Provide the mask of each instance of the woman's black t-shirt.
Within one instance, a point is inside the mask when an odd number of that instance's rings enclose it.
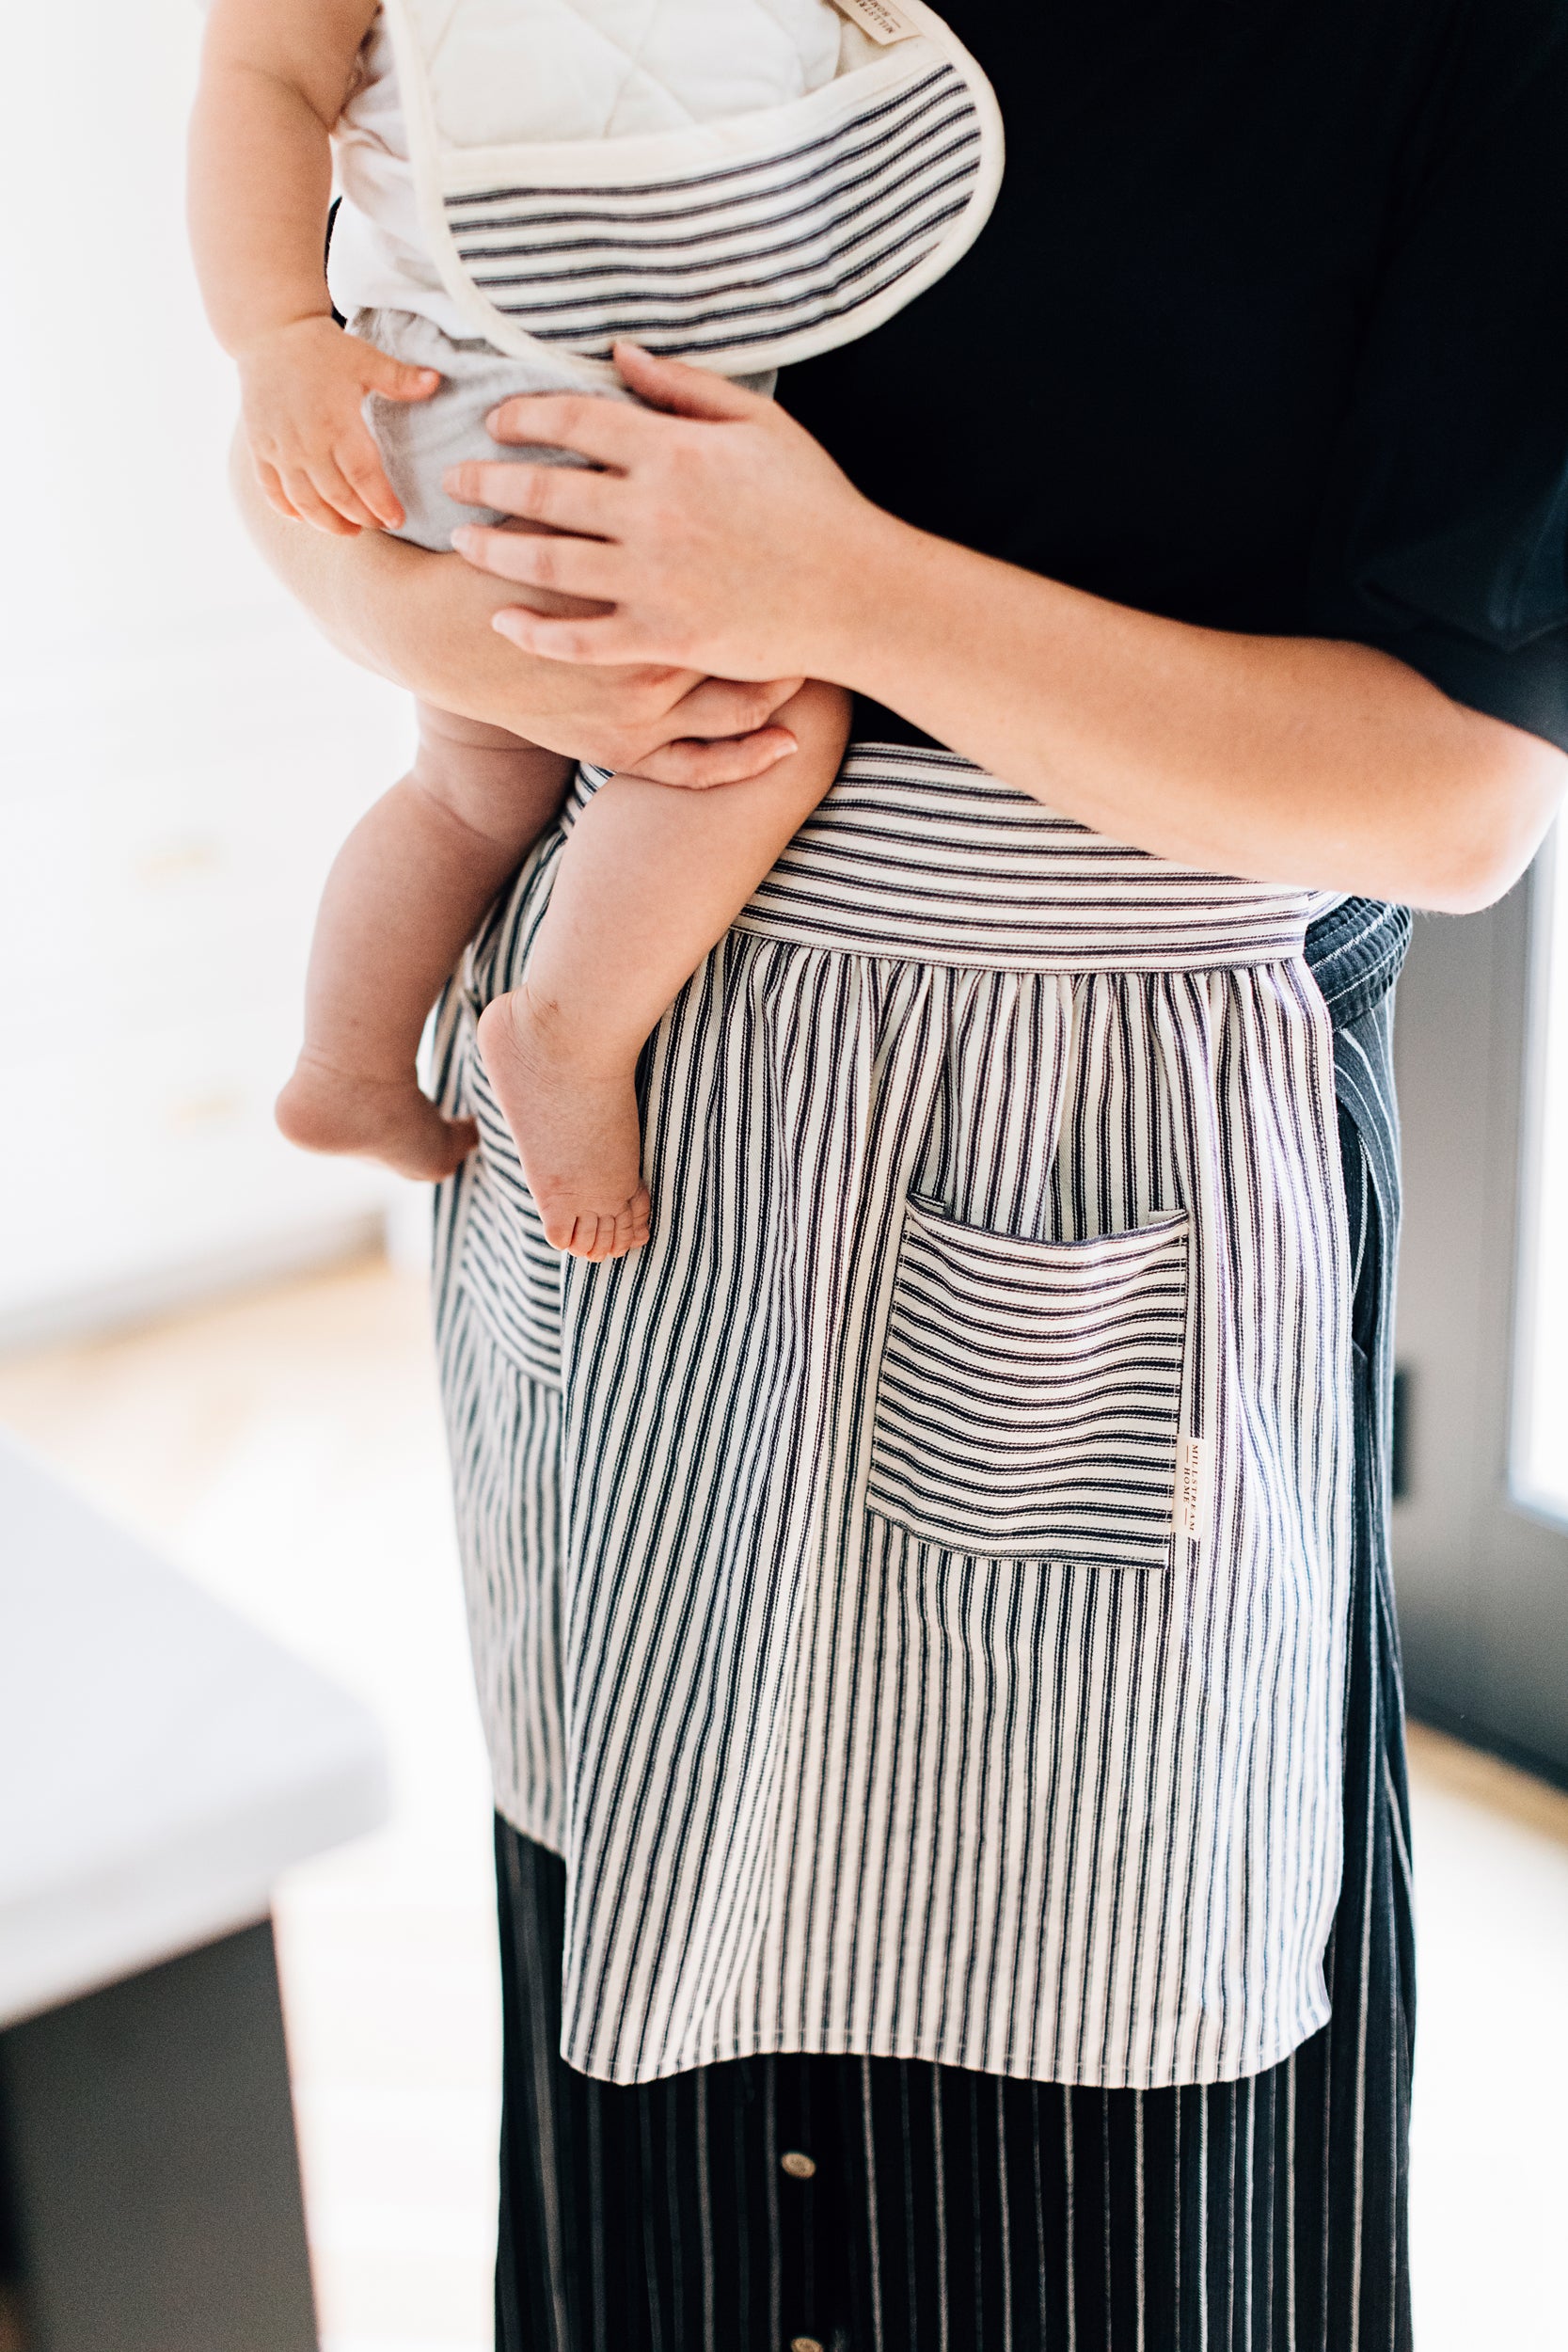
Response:
[[[1008,161],[997,209],[974,247],[948,277],[871,337],[787,373],[779,393],[871,497],[919,526],[1132,606],[1229,629],[1358,639],[1400,656],[1457,699],[1568,745],[1568,0],[946,0],[943,13],[992,78],[1006,119]],[[866,732],[909,734],[880,716]]]

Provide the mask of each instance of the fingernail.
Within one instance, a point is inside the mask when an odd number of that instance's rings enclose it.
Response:
[[[451,532],[451,544],[457,550],[466,554],[469,553],[479,535],[476,527],[465,524],[457,527]]]

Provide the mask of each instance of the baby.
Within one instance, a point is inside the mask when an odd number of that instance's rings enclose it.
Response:
[[[575,374],[513,359],[465,330],[421,246],[391,55],[375,0],[214,0],[192,134],[192,236],[209,317],[242,374],[244,425],[263,489],[276,508],[333,533],[383,529],[432,548],[448,548],[456,523],[488,519],[446,499],[440,477],[455,461],[502,455],[483,420],[507,393],[582,387]],[[618,774],[603,785],[573,829],[522,985],[485,1009],[478,1042],[549,1241],[594,1261],[625,1253],[648,1238],[634,1071],[646,1036],[834,780],[848,731],[848,696],[811,681],[776,715],[799,747],[764,778],[703,795]],[[414,1178],[447,1176],[476,1144],[473,1121],[445,1119],[418,1086],[416,1054],[428,1009],[489,903],[562,805],[572,763],[509,732],[421,704],[414,768],[366,815],[338,856],[324,894],[308,974],[305,1046],[277,1108],[283,1133],[307,1149],[373,1156]],[[332,272],[353,331],[335,324],[320,267],[336,137],[344,191]],[[815,15],[827,0],[793,0],[810,37]],[[808,38],[796,71],[822,77]]]

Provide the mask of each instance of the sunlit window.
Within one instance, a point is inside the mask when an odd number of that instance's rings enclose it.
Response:
[[[1516,1381],[1515,1489],[1520,1501],[1568,1519],[1568,867],[1560,833],[1545,854],[1538,876],[1526,1133],[1524,1243],[1520,1268],[1520,1351]]]

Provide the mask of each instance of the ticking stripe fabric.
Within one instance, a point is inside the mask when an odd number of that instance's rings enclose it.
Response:
[[[502,1817],[567,1862],[563,2054],[584,2073],[626,2083],[766,2051],[859,2052],[1107,2088],[1216,2082],[1270,2067],[1324,2022],[1323,1958],[1339,1877],[1339,1770],[1350,1523],[1350,1290],[1327,1009],[1300,956],[1311,898],[1187,871],[1101,842],[948,755],[862,746],[797,845],[659,1026],[645,1061],[645,1160],[656,1222],[645,1250],[594,1269],[546,1251],[471,1042],[477,1009],[519,977],[564,837],[544,842],[471,956],[445,1027],[444,1099],[478,1112],[483,1148],[441,1195],[440,1343],[477,1667]]]
[[[1133,1234],[1034,1246],[958,1226],[939,1211],[912,1200],[907,1203],[900,1281],[888,1314],[866,1508],[915,1535],[935,1536],[952,1549],[1005,1558],[1037,1556],[1106,1568],[1169,1568],[1188,1306],[1189,1217],[1159,1217]]]
[[[1262,964],[1300,954],[1304,921],[1326,902],[1322,896],[1179,869],[1060,819],[945,753],[862,744],[848,761],[830,799],[797,834],[736,925],[741,930],[792,945],[879,959],[900,956],[924,964],[1011,973],[1204,972]]]
[[[815,135],[730,165],[603,184],[496,184],[443,197],[447,223],[463,266],[490,303],[535,338],[603,360],[617,337],[631,337],[657,352],[692,358],[777,343],[825,327],[886,296],[930,257],[974,199],[982,162],[982,122],[968,83],[950,62],[937,59],[904,85],[847,111],[827,91],[816,109],[826,119]]]
[[[1402,1722],[1386,1545],[1390,1308],[1398,1194],[1387,995],[1410,929],[1402,911],[1354,902],[1311,930],[1307,954],[1333,1013],[1354,1293],[1354,1512],[1345,1734],[1344,1885],[1328,1954],[1331,2022],[1275,2069],[1238,2083],[1160,2091],[1074,2090],[900,2060],[793,2056],[747,2059],[626,2089],[584,2077],[559,2058],[566,1873],[558,1857],[497,1822],[505,2062],[496,2318],[497,2352],[751,2352],[804,2339],[845,2352],[1410,2352],[1406,2159],[1415,2009]]]

